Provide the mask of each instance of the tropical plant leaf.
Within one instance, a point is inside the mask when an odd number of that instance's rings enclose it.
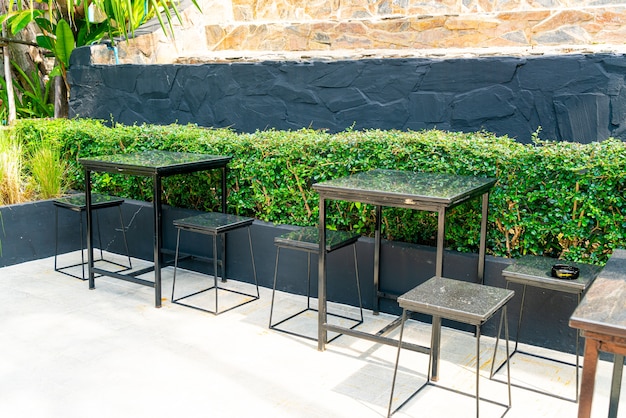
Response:
[[[36,40],[37,44],[42,48],[52,51],[54,51],[54,46],[55,42],[51,37],[43,35],[37,35]]]
[[[52,33],[54,32],[53,24],[52,23],[49,19],[44,16],[39,16],[41,17],[36,17],[34,20],[37,25],[43,32],[47,32]]]
[[[156,0],[149,0],[152,5],[152,6],[156,12],[155,13],[156,16],[159,22],[162,29],[167,36],[168,32],[160,12],[159,14],[159,7]],[[171,32],[172,36],[173,34],[173,29]],[[165,8],[166,12],[169,9]],[[170,27],[171,29],[171,24]]]
[[[33,21],[34,19],[33,15],[30,10],[24,10],[13,15],[13,16],[9,17],[8,21],[10,26],[10,31],[14,34],[16,34],[26,27],[29,23]]]
[[[62,76],[62,72],[60,67],[58,65],[54,67],[49,74],[49,77],[52,78],[58,76]]]
[[[87,25],[83,26],[78,32],[76,45],[79,46],[89,45],[102,39],[107,33],[109,29],[108,22],[104,22],[97,24],[90,24],[87,29]]]
[[[69,61],[71,53],[75,47],[74,35],[68,22],[64,20],[60,20],[57,25],[56,32],[56,44],[54,50],[55,55],[59,61],[63,64],[65,68],[69,68]]]
[[[41,117],[52,117],[54,114],[54,105],[49,102],[49,91],[50,83],[43,83],[39,77],[39,73],[37,71],[33,71],[29,77],[15,62],[11,62],[12,65],[27,85],[26,87],[19,84],[15,84],[15,88],[22,94],[22,101],[27,109],[22,109],[22,113],[26,112],[29,114]],[[40,88],[43,84],[45,89]],[[25,100],[26,98],[31,100]]]

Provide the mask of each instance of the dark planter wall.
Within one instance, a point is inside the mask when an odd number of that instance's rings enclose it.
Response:
[[[337,132],[351,127],[410,130],[433,128],[458,131],[475,131],[483,129],[529,142],[533,134],[540,126],[542,139],[587,142],[605,139],[609,136],[626,139],[626,56],[610,54],[436,59],[418,58],[296,62],[280,61],[218,63],[195,65],[91,65],[89,46],[73,52],[70,70],[71,97],[70,116],[96,118],[130,124],[146,122],[155,124],[190,123],[211,127],[230,127],[242,133],[271,128],[283,130],[307,127]]]
[[[54,252],[54,224],[55,208],[50,200],[33,203],[0,207],[0,213],[4,222],[4,230],[0,230],[3,250],[0,259],[0,267],[53,256]],[[574,351],[575,334],[567,322],[576,305],[575,296],[529,288],[525,310],[524,328],[520,341],[563,351]],[[434,275],[435,248],[385,241],[382,248],[381,290],[400,294]],[[150,203],[127,200],[122,207],[131,256],[149,260],[153,257],[152,242],[153,211]],[[251,230],[259,285],[272,288],[276,253],[273,238],[293,228],[255,221]],[[356,306],[358,302],[354,288],[354,272],[350,247],[328,255],[328,296],[331,300]],[[306,258],[303,253],[286,254],[282,252],[279,274],[279,289],[298,294],[306,294]],[[228,274],[233,279],[251,282],[252,273],[246,233],[237,232],[228,235]],[[357,245],[360,280],[364,307],[371,310],[373,306],[373,239],[361,237]],[[444,260],[444,276],[460,280],[474,281],[476,277],[477,255],[447,251]],[[80,247],[78,216],[75,212],[61,209],[59,219],[60,252],[77,251]],[[124,248],[118,228],[119,220],[116,208],[99,210],[104,247],[110,251],[124,254]],[[189,210],[164,207],[165,245],[167,249],[175,249],[176,233],[171,221],[197,213]],[[485,284],[502,287],[506,285],[500,272],[512,261],[506,259],[488,256],[486,260]],[[210,256],[212,246],[210,236],[190,233],[184,237],[183,250],[199,255]],[[517,324],[521,289],[514,289],[519,292],[509,306],[510,324]],[[401,313],[396,302],[386,300],[381,302],[380,308],[382,312]],[[494,317],[484,330],[487,335],[495,335],[498,317]],[[209,273],[212,267],[205,264],[195,264],[192,268]],[[316,283],[317,263],[313,256],[312,279]],[[512,338],[515,338],[515,327],[511,326]],[[317,286],[313,284],[313,294],[317,294]],[[458,324],[444,323],[451,326],[462,327]],[[422,317],[425,322],[431,319]]]

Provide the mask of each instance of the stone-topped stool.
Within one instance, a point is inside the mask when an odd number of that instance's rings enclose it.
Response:
[[[319,254],[319,229],[315,227],[305,227],[275,237],[274,242],[277,247],[275,269],[269,323],[269,328],[282,332],[316,341],[317,338],[279,327],[288,321],[308,312],[318,312],[318,309],[311,307],[311,254]],[[272,323],[275,303],[275,297],[279,267],[279,260],[281,249],[286,249],[307,252],[307,300],[306,307],[276,322]],[[346,231],[336,231],[328,230],[326,234],[326,252],[330,253],[352,244],[353,248],[356,288],[360,313],[360,318],[352,318],[339,313],[328,313],[326,315],[355,323],[351,327],[352,329],[363,323],[363,315],[356,248],[356,243],[361,235]],[[329,342],[340,336],[340,334],[332,338]],[[313,319],[317,325],[317,316]]]
[[[176,220],[172,223],[177,229],[177,239],[171,302],[217,315],[256,300],[260,298],[256,272],[250,229],[254,219],[240,216],[216,212],[211,212]],[[212,237],[213,286],[179,297],[175,297],[176,277],[178,267],[181,236],[181,231],[186,231],[208,235]],[[218,286],[218,262],[222,268],[222,281],[226,281],[224,255],[220,261],[217,249],[217,238],[225,239],[225,234],[242,228],[247,229],[249,246],[254,282],[257,293],[253,294]],[[215,309],[205,308],[181,301],[211,290],[215,290]],[[220,290],[237,294],[248,297],[243,301],[226,309],[219,310],[218,294]],[[191,256],[195,258],[202,259],[202,257]]]
[[[480,397],[479,391],[480,349],[481,326],[500,310],[505,320],[505,333],[507,352],[509,348],[508,327],[506,320],[506,305],[513,296],[515,291],[436,276],[398,297],[399,306],[403,309],[397,355],[395,364],[390,398],[388,408],[388,417],[394,413],[403,406],[426,386],[431,385],[444,389],[448,388],[432,383],[430,378],[431,373],[434,338],[434,329],[431,330],[431,345],[429,367],[426,382],[396,409],[392,411],[393,397],[405,324],[409,312],[420,313],[471,325],[476,326],[476,416],[479,417]],[[507,360],[507,372],[508,406],[488,399],[489,402],[505,407],[507,412],[511,406],[511,396],[510,373]]]
[[[521,333],[523,316],[526,299],[527,286],[560,292],[577,296],[577,305],[580,304],[582,295],[601,271],[601,267],[593,265],[559,260],[553,258],[538,256],[527,256],[519,259],[502,271],[503,276],[507,283],[506,288],[510,288],[511,284],[522,285],[522,293],[514,349],[510,354],[510,358],[518,353],[575,367],[576,381],[574,398],[572,399],[556,395],[551,391],[537,389],[533,387],[513,384],[517,387],[557,398],[571,401],[578,402],[580,373],[579,346],[579,331],[576,332],[575,344],[576,356],[575,364],[535,354],[518,349],[519,338]],[[579,268],[581,274],[575,279],[563,279],[552,277],[551,270],[553,265],[565,263]],[[493,380],[504,363],[496,367],[496,357],[502,326],[502,320],[499,326],[491,368],[490,376]]]
[[[86,247],[84,238],[83,225],[83,214],[86,210],[85,194],[81,193],[54,199],[53,202],[55,209],[55,241],[54,270],[59,272],[81,280],[86,280],[85,271],[86,263],[84,253]],[[91,204],[96,221],[100,258],[94,260],[95,262],[102,261],[122,267],[122,271],[131,269],[132,265],[127,242],[123,217],[121,207],[124,199],[118,197],[99,194],[92,194],[91,199]],[[103,254],[100,223],[99,224],[98,210],[113,207],[118,207],[121,230],[128,260],[128,265],[124,265],[114,261],[105,259]],[[79,214],[80,245],[81,251],[81,262],[59,267],[58,262],[59,230],[59,209],[67,209]],[[71,272],[71,269],[79,266],[83,269],[81,277]]]

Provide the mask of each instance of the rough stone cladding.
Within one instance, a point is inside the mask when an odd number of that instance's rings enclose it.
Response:
[[[190,63],[229,59],[238,59],[264,54],[326,55],[341,52],[342,56],[371,54],[382,55],[436,54],[455,49],[505,50],[510,47],[530,51],[557,47],[565,49],[570,48],[613,46],[621,48],[626,45],[626,2],[622,0],[353,0],[321,0],[307,1],[285,0],[200,0],[201,12],[193,6],[184,6],[183,25],[176,25],[174,40],[167,38],[155,23],[129,43],[120,43],[118,63]],[[103,47],[94,51],[94,63],[111,64],[114,56]]]

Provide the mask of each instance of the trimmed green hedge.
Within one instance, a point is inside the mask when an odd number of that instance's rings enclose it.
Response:
[[[373,168],[382,168],[496,177],[498,181],[490,196],[488,252],[496,256],[517,257],[526,254],[540,254],[599,264],[604,263],[612,249],[626,246],[624,208],[626,145],[613,139],[591,144],[535,141],[533,145],[520,144],[511,139],[487,133],[454,133],[435,130],[416,132],[382,131],[350,131],[334,134],[305,129],[298,131],[266,131],[249,134],[237,134],[227,129],[211,129],[180,125],[158,126],[151,125],[107,127],[98,120],[21,120],[14,128],[16,135],[27,144],[47,139],[57,142],[72,171],[68,174],[72,188],[83,189],[83,174],[77,158],[154,149],[229,155],[234,157],[230,166],[228,212],[251,216],[266,221],[297,225],[316,225],[318,218],[318,197],[310,186],[317,182]],[[218,173],[208,172],[166,180],[164,198],[169,205],[207,210],[219,210]],[[387,207],[383,212],[383,235],[386,239],[434,245],[437,221],[435,214]],[[477,199],[450,210],[445,246],[463,252],[477,252],[479,232],[480,203]],[[352,229],[366,235],[373,234],[374,210],[372,206],[346,202],[332,202],[328,210],[329,224],[338,229]],[[146,178],[99,174],[94,177],[94,188],[99,191],[142,200],[151,199],[151,181]]]

